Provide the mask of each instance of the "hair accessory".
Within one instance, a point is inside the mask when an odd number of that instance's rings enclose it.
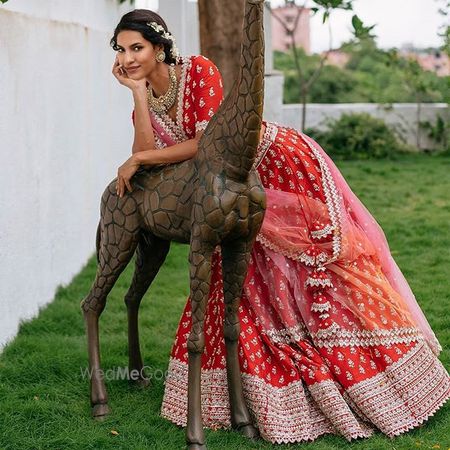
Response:
[[[165,39],[171,42],[172,43],[171,50],[171,56],[175,59],[180,56],[179,55],[179,51],[176,45],[176,41],[174,37],[170,32],[165,30],[165,28],[161,25],[155,22],[147,22],[146,25],[153,29],[153,30],[159,34]]]

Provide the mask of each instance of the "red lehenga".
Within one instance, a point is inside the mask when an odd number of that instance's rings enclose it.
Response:
[[[339,434],[349,439],[369,436],[375,428],[392,437],[419,425],[435,412],[450,395],[450,378],[437,357],[440,347],[405,280],[392,259],[382,231],[349,188],[330,159],[313,140],[294,130],[268,123],[255,163],[266,191],[268,206],[263,226],[255,244],[240,306],[240,322],[239,355],[246,401],[263,438],[274,443],[312,440],[325,433]],[[196,131],[204,129],[223,97],[220,75],[214,65],[202,56],[183,59],[177,118],[176,123],[165,115],[151,117],[159,148],[194,137]],[[230,427],[223,335],[223,298],[220,257],[218,250],[214,256],[211,288],[205,324],[206,348],[202,361],[202,403],[204,425],[211,428]],[[187,401],[187,340],[190,330],[190,305],[188,301],[180,322],[170,360],[161,415],[180,425],[186,425]]]

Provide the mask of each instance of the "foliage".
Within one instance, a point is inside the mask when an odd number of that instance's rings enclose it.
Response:
[[[161,417],[160,410],[164,386],[162,379],[154,377],[150,388],[143,390],[129,386],[126,380],[106,381],[113,415],[101,422],[93,421],[90,416],[88,380],[80,378],[80,369],[87,366],[87,351],[84,325],[79,306],[80,299],[89,291],[97,265],[94,258],[68,286],[59,289],[53,302],[41,310],[38,317],[21,325],[18,336],[5,349],[0,359],[0,447],[5,450],[58,449],[70,450],[115,449],[127,450],[146,449],[170,450],[185,448],[184,429],[176,426]],[[395,161],[384,160],[339,162],[339,166],[354,191],[371,211],[382,226],[397,262],[404,273],[444,349],[450,346],[450,316],[448,312],[450,281],[446,268],[450,267],[450,235],[445,224],[449,223],[450,205],[450,158],[437,158],[427,155],[410,155]],[[189,285],[187,258],[187,246],[173,244],[168,257],[150,290],[143,300],[140,311],[140,334],[144,363],[153,370],[166,370],[175,333],[187,296]],[[371,450],[389,449],[404,450],[440,448],[449,448],[450,402],[424,425],[392,440],[377,432],[370,438],[349,443],[342,437],[328,435],[311,442],[294,445],[277,445],[275,450],[340,450],[344,449]],[[110,294],[107,306],[99,322],[103,370],[127,366],[127,316],[123,299],[131,280],[133,268],[131,263]],[[209,449],[273,450],[275,446],[262,440],[253,442],[230,430],[206,430]],[[450,363],[450,352],[443,351],[441,358],[447,368]]]
[[[315,129],[306,130],[305,132],[318,141],[333,158],[346,160],[357,159],[369,159],[394,158],[401,152],[407,149],[405,145],[399,142],[394,133],[381,119],[375,118],[365,113],[358,113],[356,114],[343,114],[339,119],[328,122],[327,131],[319,131]]]
[[[421,128],[425,130],[427,134],[430,139],[438,144],[444,152],[450,152],[450,126],[449,121],[444,119],[439,115],[436,120],[434,124],[429,121],[424,121],[420,122]]]
[[[344,68],[329,65],[325,65],[320,76],[307,93],[307,101],[314,103],[328,103],[367,102],[382,103],[411,102],[416,103],[419,98],[421,102],[450,102],[449,77],[439,77],[432,72],[423,70],[415,61],[403,58],[394,50],[385,51],[377,48],[373,39],[365,39],[357,42],[353,41],[343,46],[342,50],[348,54],[350,59]],[[279,52],[274,52],[274,67],[285,74],[284,99],[285,103],[298,103],[300,87],[295,70],[293,53],[290,51],[285,53]],[[303,50],[297,49],[299,60],[307,76],[312,73],[320,58],[318,55],[306,55]]]
[[[448,55],[450,56],[450,26],[448,18],[450,9],[450,0],[436,0],[440,5],[438,11],[440,15],[442,15],[445,21],[439,28],[438,35],[442,38],[443,42],[441,49]]]
[[[310,87],[306,97],[308,102],[319,103],[334,103],[338,102],[346,95],[350,95],[354,88],[355,81],[352,75],[334,66],[326,65],[323,68],[319,79]],[[274,54],[274,62],[276,68],[283,71],[285,76],[284,89],[284,103],[298,103],[301,87],[298,81],[297,72],[293,66],[294,64],[291,52],[285,53],[277,51]],[[306,77],[311,77],[315,70],[315,66],[319,63],[319,55],[307,56],[303,49],[298,49],[299,57]]]
[[[320,57],[314,66],[314,70],[306,72],[300,60],[300,52],[295,45],[295,34],[299,25],[301,13],[305,11],[305,3],[301,6],[297,4],[296,0],[285,0],[285,5],[295,8],[296,12],[296,16],[291,26],[287,19],[284,20],[276,14],[274,14],[267,1],[266,5],[273,17],[279,22],[285,31],[286,35],[290,37],[290,48],[295,65],[294,64],[295,71],[290,75],[295,77],[298,87],[295,93],[302,106],[302,123],[301,128],[305,128],[307,110],[306,105],[311,89],[321,75],[324,69],[327,54]],[[330,51],[331,49],[331,26],[328,19],[333,11],[338,10],[353,10],[353,0],[313,0],[315,6],[310,9],[313,14],[322,13],[322,23],[328,22],[328,30],[330,41]],[[353,33],[355,40],[373,38],[372,30],[374,26],[365,27],[363,23],[355,14],[352,19]]]

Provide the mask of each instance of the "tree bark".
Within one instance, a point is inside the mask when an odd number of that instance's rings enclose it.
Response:
[[[243,20],[244,14],[244,0],[198,0],[198,5],[200,28],[200,41],[201,53],[213,61],[219,69],[222,75],[224,83],[224,94],[226,95],[230,90],[239,73],[239,67]]]

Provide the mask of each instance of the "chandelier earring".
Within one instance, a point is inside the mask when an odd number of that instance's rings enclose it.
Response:
[[[161,50],[156,54],[155,58],[158,63],[161,63],[165,61],[166,57],[165,52],[162,50]]]

